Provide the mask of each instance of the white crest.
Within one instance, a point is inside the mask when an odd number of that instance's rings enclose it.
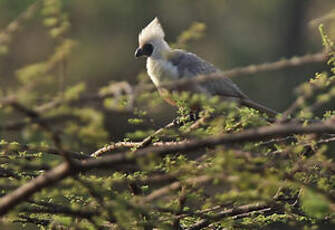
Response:
[[[164,39],[165,34],[164,33],[163,29],[157,17],[155,17],[153,21],[147,26],[143,29],[139,35],[139,43],[143,45],[144,44],[148,41],[150,40],[157,39]]]

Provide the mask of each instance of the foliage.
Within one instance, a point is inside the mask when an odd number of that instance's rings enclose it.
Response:
[[[288,133],[261,136],[262,132],[283,127],[284,131],[292,126],[304,130],[313,126],[313,121],[334,131],[334,110],[318,114],[318,108],[331,102],[335,96],[335,63],[334,44],[324,28],[320,26],[322,41],[328,52],[328,64],[331,71],[320,72],[297,88],[296,102],[272,124],[268,116],[259,112],[216,97],[184,93],[172,95],[179,107],[177,119],[158,131],[153,131],[154,118],[149,116],[163,102],[153,87],[140,74],[137,86],[124,82],[111,82],[93,94],[87,93],[90,86],[82,82],[65,86],[67,62],[75,52],[78,42],[69,37],[70,20],[62,0],[43,0],[35,15],[40,12],[39,18],[54,46],[52,53],[44,59],[21,67],[15,73],[17,85],[0,92],[1,141],[0,146],[0,208],[8,196],[39,179],[63,165],[71,168],[60,177],[56,177],[57,184],[45,184],[20,200],[17,205],[11,207],[8,213],[0,209],[4,226],[9,224],[10,228],[73,229],[269,229],[273,226],[290,227],[298,229],[321,229],[324,225],[334,227],[335,187],[333,135],[327,130],[299,132],[295,130]],[[131,114],[126,120],[136,128],[108,145],[111,138],[105,124],[112,113]],[[201,23],[195,23],[177,38],[176,47],[186,47],[188,42],[203,37],[206,26]],[[17,31],[6,31],[4,43],[0,38],[0,54],[4,56],[11,52],[9,44]],[[194,104],[201,108],[200,114],[191,114]]]

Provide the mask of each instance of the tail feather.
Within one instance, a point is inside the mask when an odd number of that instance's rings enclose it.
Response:
[[[263,112],[267,114],[271,117],[274,117],[279,114],[278,112],[272,109],[257,103],[249,99],[243,99],[240,101],[241,105],[242,105],[253,108],[261,112]]]

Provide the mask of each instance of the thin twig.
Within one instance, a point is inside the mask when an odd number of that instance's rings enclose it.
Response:
[[[151,135],[146,138],[136,146],[137,148],[138,149],[143,148],[149,145],[156,136],[160,134],[166,130],[176,126],[176,122],[174,121],[171,122],[163,127],[164,128],[161,128],[156,131]]]
[[[205,175],[194,178],[190,178],[188,179],[183,183],[178,181],[163,187],[154,191],[145,197],[141,199],[141,202],[146,203],[152,202],[153,201],[164,196],[170,192],[173,191],[177,190],[181,188],[183,184],[188,185],[196,185],[205,183],[210,181],[214,178],[211,176]]]
[[[57,155],[61,155],[61,153],[58,148],[53,148],[44,146],[30,145],[21,145],[17,143],[8,143],[6,144],[0,144],[0,150],[11,151],[26,151],[33,152],[37,153],[40,152]],[[79,160],[83,159],[87,159],[91,157],[90,156],[83,154],[71,151],[65,150],[62,151],[64,152],[70,156],[72,158],[79,159]]]
[[[252,65],[244,67],[238,67],[231,70],[225,71],[221,73],[212,74],[208,75],[203,75],[193,78],[182,79],[174,81],[171,83],[162,84],[160,87],[169,89],[180,88],[184,86],[189,86],[190,84],[201,83],[206,82],[211,80],[215,80],[223,78],[229,78],[237,76],[250,75],[261,72],[265,72],[278,70],[290,67],[294,67],[308,64],[312,63],[316,63],[325,62],[328,57],[327,52],[322,51],[317,53],[304,55],[299,57],[293,57],[289,59],[285,59],[277,61],[270,63],[265,63],[258,65]],[[140,85],[134,89],[136,93],[140,92],[154,89],[153,85]]]
[[[37,0],[32,4],[15,19],[15,20],[8,24],[6,28],[0,32],[0,45],[7,44],[10,42],[12,35],[16,32],[17,32],[24,22],[32,18],[41,6],[42,0]]]
[[[245,205],[230,209],[222,211],[214,215],[206,217],[208,218],[200,221],[188,228],[186,229],[189,230],[199,230],[204,228],[208,226],[213,222],[216,222],[223,219],[228,217],[232,217],[240,215],[247,215],[248,217],[248,213],[253,213],[256,211],[260,211],[264,212],[264,210],[269,211],[274,210],[268,204],[264,203],[255,203],[257,204],[253,204]]]

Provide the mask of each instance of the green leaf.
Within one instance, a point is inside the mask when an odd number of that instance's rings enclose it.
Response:
[[[309,216],[318,219],[322,219],[326,217],[330,212],[330,202],[322,195],[308,189],[304,189],[300,197],[300,200],[302,204],[302,208],[305,213]]]

